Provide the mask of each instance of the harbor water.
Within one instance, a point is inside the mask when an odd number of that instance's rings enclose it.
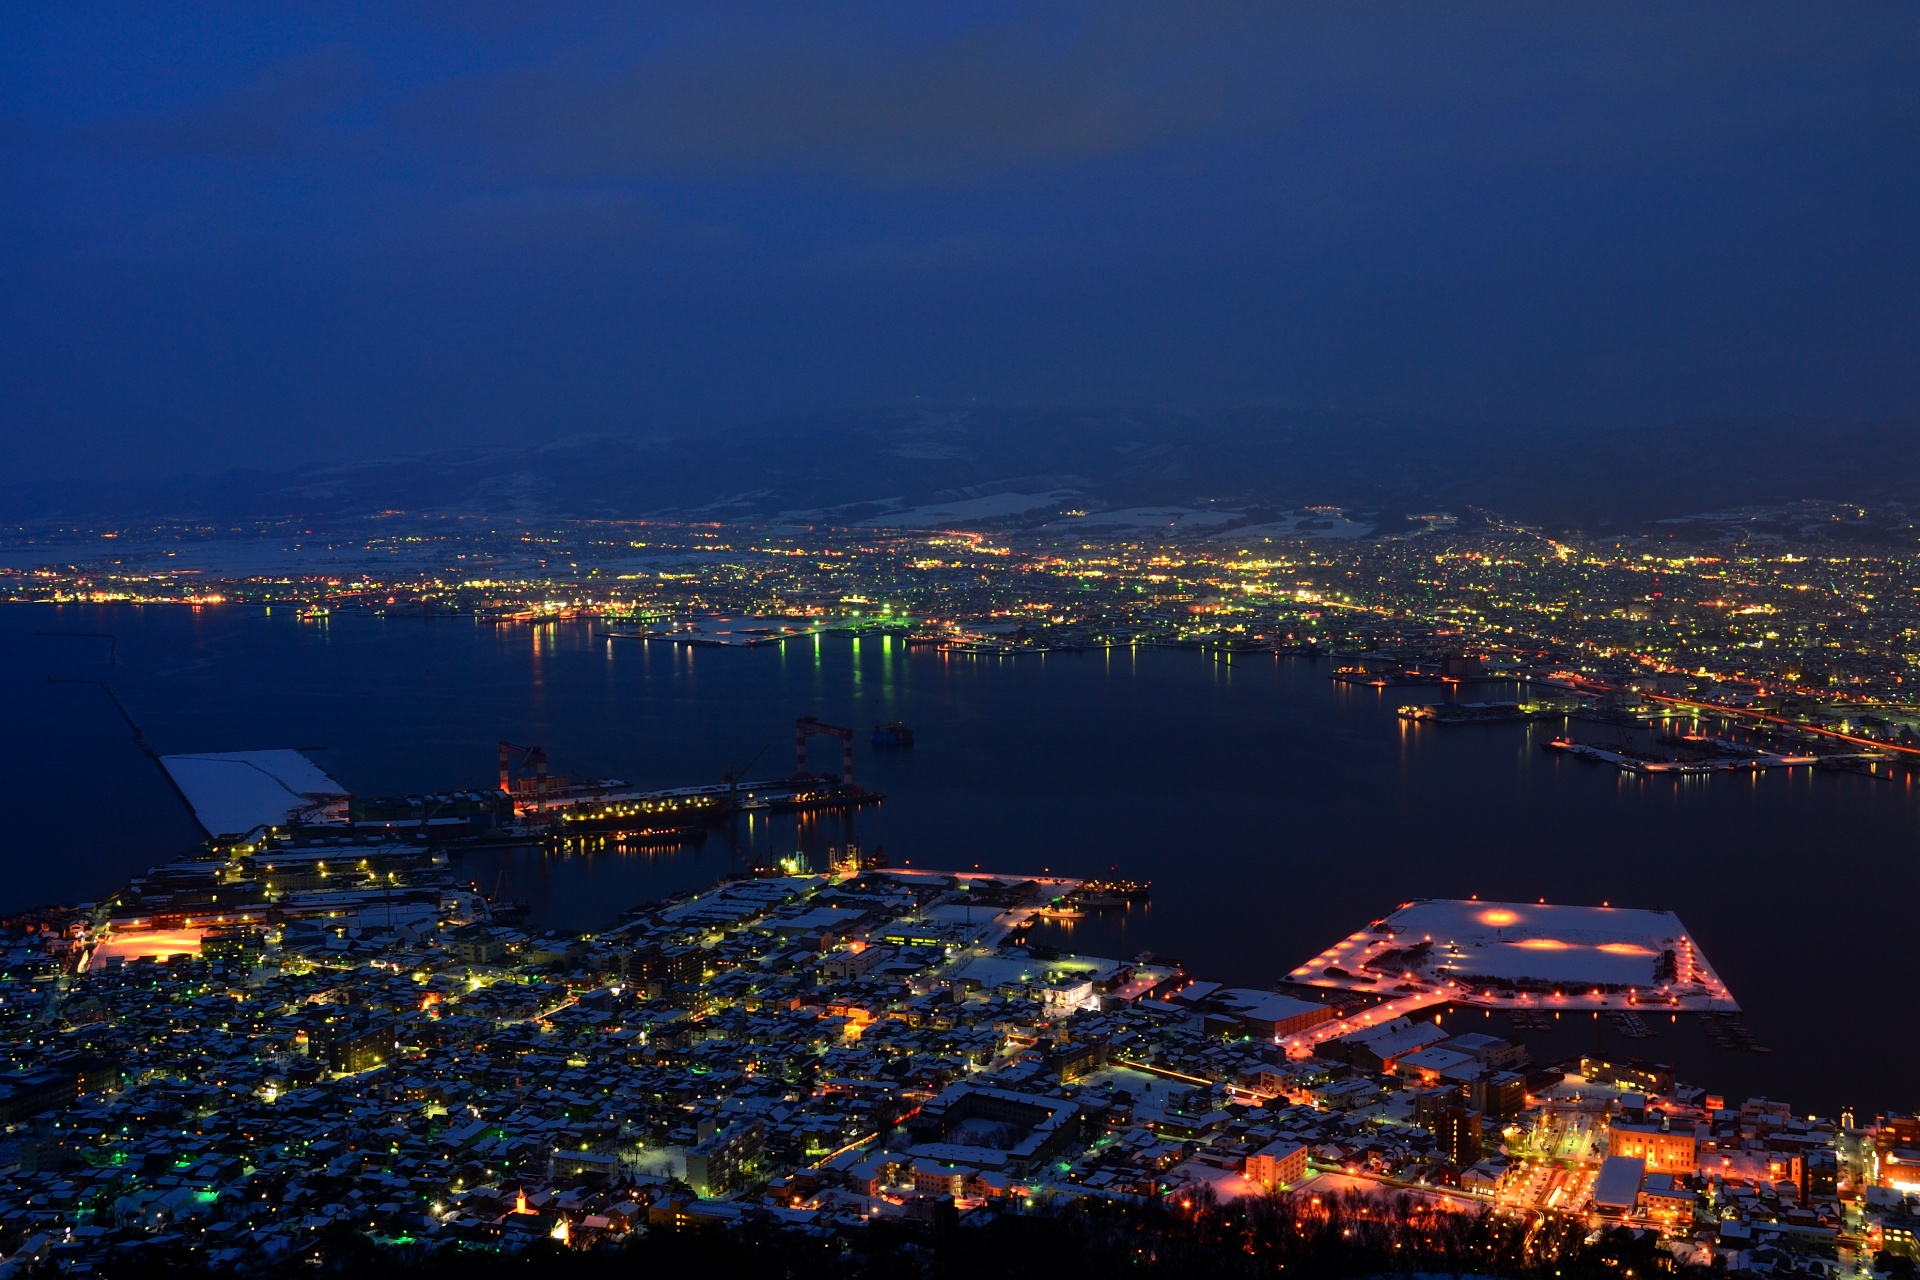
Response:
[[[1450,897],[1655,907],[1676,911],[1740,1001],[1768,1056],[1718,1048],[1684,1019],[1631,1042],[1587,1014],[1527,1035],[1539,1057],[1593,1050],[1674,1062],[1688,1079],[1729,1095],[1785,1097],[1801,1110],[1912,1108],[1920,1020],[1912,1017],[1912,943],[1897,907],[1920,891],[1920,798],[1909,783],[1798,768],[1713,776],[1639,777],[1539,748],[1564,722],[1421,725],[1395,716],[1399,703],[1439,699],[1440,690],[1339,685],[1312,659],[1139,648],[1001,658],[946,655],[882,638],[815,637],[781,646],[716,651],[607,639],[594,621],[488,627],[469,619],[300,618],[292,607],[15,606],[0,612],[12,815],[1,838],[0,909],[93,898],[195,844],[197,828],[134,734],[161,753],[297,746],[358,794],[398,795],[491,787],[497,739],[546,747],[556,771],[659,787],[717,782],[732,768],[768,778],[793,770],[793,719],[808,715],[856,729],[855,779],[887,798],[849,818],[745,817],[676,852],[473,852],[456,865],[460,877],[528,901],[539,926],[590,930],[631,904],[700,885],[761,855],[803,855],[824,868],[827,849],[854,840],[901,866],[1151,879],[1151,903],[1045,926],[1037,938],[1099,954],[1176,956],[1199,976],[1261,986],[1409,898]],[[870,747],[872,725],[900,720],[915,730],[911,749]],[[816,767],[838,769],[838,743],[815,742]],[[1519,1035],[1496,1013],[1482,1030]]]

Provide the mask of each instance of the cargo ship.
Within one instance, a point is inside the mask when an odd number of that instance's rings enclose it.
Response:
[[[855,784],[840,783],[826,778],[807,781],[796,781],[778,791],[762,795],[769,810],[776,813],[830,811],[857,808],[883,800],[883,794]]]
[[[638,807],[617,804],[587,805],[548,814],[547,832],[560,840],[593,837],[614,837],[626,843],[671,843],[691,839],[699,832],[718,823],[730,811],[725,797],[700,797],[674,809],[649,811]]]
[[[887,723],[876,723],[872,732],[871,743],[875,748],[886,748],[890,747],[911,748],[914,744],[914,734],[912,728],[903,722],[896,721]]]

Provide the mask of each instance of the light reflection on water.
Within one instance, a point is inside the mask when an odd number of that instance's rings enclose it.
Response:
[[[1438,689],[1376,691],[1333,684],[1313,661],[1137,648],[1012,659],[944,654],[871,640],[813,637],[785,649],[696,650],[603,639],[592,622],[490,627],[466,619],[384,620],[337,612],[319,627],[286,610],[17,607],[0,612],[9,688],[0,720],[15,745],[17,814],[8,836],[8,904],[91,897],[193,842],[193,828],[96,687],[45,678],[109,679],[161,752],[302,746],[357,792],[399,794],[491,786],[496,739],[546,746],[557,770],[663,786],[715,781],[761,751],[755,777],[790,771],[793,718],[807,714],[857,730],[857,775],[888,795],[884,805],[846,817],[747,817],[686,850],[468,856],[461,873],[491,890],[501,873],[552,927],[594,927],[633,903],[701,885],[757,856],[805,853],[816,867],[849,838],[909,864],[1153,879],[1152,904],[1035,930],[1049,945],[1124,956],[1151,949],[1211,978],[1262,985],[1367,921],[1417,896],[1660,906],[1679,912],[1776,1054],[1710,1057],[1713,1088],[1785,1096],[1804,1106],[1911,1107],[1898,1064],[1920,1049],[1915,1020],[1889,1017],[1886,977],[1911,966],[1907,945],[1874,904],[1911,898],[1920,883],[1913,845],[1920,813],[1911,784],[1811,772],[1682,779],[1636,778],[1538,749],[1559,724],[1405,726],[1393,706],[1442,696]],[[916,729],[913,750],[869,749],[870,726],[900,718]],[[1708,1050],[1668,1033],[1616,1048],[1656,1058]],[[108,668],[102,646],[33,635],[36,629],[113,632],[120,665]],[[1848,1052],[1846,1027],[1874,1037],[1872,1054]]]

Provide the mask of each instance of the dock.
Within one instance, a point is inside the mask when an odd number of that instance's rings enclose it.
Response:
[[[1582,709],[1578,703],[1476,701],[1403,705],[1397,709],[1397,715],[1404,720],[1444,724],[1521,722],[1543,719],[1564,718]]]
[[[1610,748],[1557,736],[1542,744],[1542,749],[1616,767],[1623,772],[1642,774],[1700,775],[1718,773],[1747,772],[1786,767],[1810,767],[1821,763],[1821,757],[1812,755],[1788,755],[1755,749],[1749,754],[1702,759],[1684,759],[1644,755],[1625,747]]]

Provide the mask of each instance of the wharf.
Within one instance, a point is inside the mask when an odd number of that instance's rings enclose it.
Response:
[[[1739,1006],[1678,919],[1671,912],[1622,908],[1418,899],[1334,945],[1287,975],[1287,982],[1384,996],[1387,1003],[1347,1014],[1347,1024],[1382,1021],[1437,1004],[1521,1010],[1656,1010],[1661,1012],[1738,1013]]]
[[[1043,645],[1023,645],[990,641],[952,641],[938,645],[940,652],[972,656],[1017,657],[1032,654],[1042,654],[1050,651],[1050,647]]]
[[[1403,705],[1396,710],[1399,717],[1406,720],[1441,724],[1494,723],[1563,718],[1574,714],[1583,709],[1578,704],[1501,702],[1465,702]]]
[[[782,645],[794,636],[782,634],[724,638],[704,635],[665,633],[654,633],[635,637],[648,641],[657,641],[695,648],[750,648]],[[613,633],[609,633],[610,638],[618,638]]]
[[[1662,774],[1695,775],[1729,772],[1746,772],[1785,767],[1805,767],[1821,764],[1821,757],[1810,755],[1787,755],[1757,750],[1748,755],[1702,759],[1657,758],[1643,755],[1626,748],[1613,749],[1576,741],[1570,738],[1556,737],[1541,745],[1543,750],[1571,755],[1586,760],[1613,765],[1622,771],[1638,774]]]
[[[1438,672],[1412,669],[1375,670],[1343,668],[1329,673],[1329,679],[1341,683],[1377,688],[1400,687],[1429,687],[1440,686],[1458,688],[1478,685],[1527,683],[1531,677],[1523,673],[1503,672],[1454,676]]]

